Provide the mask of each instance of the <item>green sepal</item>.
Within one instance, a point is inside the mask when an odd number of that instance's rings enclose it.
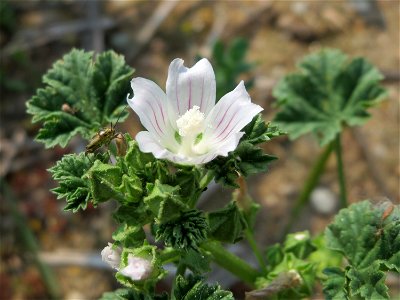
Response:
[[[117,242],[125,248],[134,248],[142,246],[144,241],[146,238],[145,232],[141,226],[135,226],[129,225],[126,223],[122,223],[112,235],[113,240]]]
[[[107,292],[103,293],[103,294],[99,300],[167,300],[169,299],[168,294],[164,293],[160,295],[154,295],[142,293],[133,289],[118,289],[116,290],[111,292]]]
[[[232,201],[226,206],[222,209],[218,211],[208,213],[207,217],[210,229],[209,236],[211,238],[222,242],[235,243],[243,238],[243,232],[246,228],[247,224],[245,219],[236,204],[236,202]]]
[[[123,174],[122,177],[122,182],[119,191],[125,195],[126,196],[125,201],[125,202],[129,203],[130,202],[137,202],[141,200],[143,195],[142,182],[140,178],[134,174]]]
[[[256,282],[256,286],[259,288],[264,288],[266,287],[282,274],[295,271],[300,277],[300,282],[293,286],[283,286],[283,289],[277,293],[277,299],[300,299],[305,297],[309,297],[312,293],[315,281],[316,273],[316,265],[314,264],[298,258],[292,253],[285,253],[282,261],[271,270],[266,277],[259,277]]]
[[[280,130],[278,126],[267,123],[263,120],[262,113],[256,115],[250,123],[244,127],[243,132],[244,130],[245,134],[240,141],[246,141],[254,145],[269,141],[273,138],[281,136],[287,134]]]
[[[268,262],[266,267],[267,267],[268,272],[269,271],[273,270],[276,266],[280,264],[284,258],[284,254],[282,246],[278,243],[275,244],[270,246],[266,248],[265,253],[266,261]]]
[[[292,253],[297,257],[301,259],[305,259],[306,258],[317,249],[313,244],[310,235],[308,231],[302,231],[304,232],[300,232],[289,234],[287,235],[284,244],[283,251],[287,253]]]
[[[59,186],[51,190],[57,195],[57,199],[66,198],[67,205],[63,210],[72,210],[74,213],[80,209],[84,210],[92,199],[90,188],[88,182],[84,177],[87,172],[92,166],[92,159],[94,159],[93,155],[86,156],[83,153],[79,154],[70,154],[66,155],[51,168],[49,170],[54,180],[58,181]]]
[[[151,211],[149,211],[147,207],[144,203],[140,202],[138,203],[130,203],[126,205],[122,205],[114,212],[113,217],[118,223],[126,223],[131,226],[142,226],[149,223],[155,219]]]
[[[250,175],[266,171],[271,162],[277,159],[276,157],[269,155],[263,153],[262,149],[245,141],[240,143],[238,147],[226,157],[218,157],[206,165],[206,167],[214,172],[216,181],[228,186],[236,188],[240,187],[236,182],[240,175],[242,175],[246,177]]]
[[[179,186],[171,186],[166,184],[162,184],[159,180],[156,180],[154,184],[148,182],[147,189],[147,194],[149,195],[144,198],[144,202],[153,213],[156,217],[158,222],[162,223],[167,222],[176,218],[180,216],[182,210],[187,209],[186,205],[181,202],[178,198],[178,192],[180,188]]]
[[[125,103],[126,94],[130,91],[129,82],[134,70],[125,64],[124,58],[111,51],[104,52],[93,59],[93,52],[89,52],[73,49],[61,59],[55,62],[53,66],[43,77],[45,88],[38,89],[36,94],[27,103],[27,112],[33,115],[32,122],[43,122],[43,126],[38,133],[37,140],[43,142],[47,148],[57,145],[65,147],[74,135],[78,134],[88,140],[102,127],[110,126],[110,122],[122,121],[126,118],[127,113],[120,115]]]
[[[87,173],[85,176],[88,179],[91,193],[93,197],[93,202],[97,204],[109,200],[111,197],[121,202],[125,202],[125,196],[117,190],[120,185],[121,187],[122,179],[122,173],[119,167],[103,163],[96,161],[91,169]]]
[[[130,249],[132,248],[124,248],[121,257],[120,270],[116,273],[116,277],[119,282],[125,286],[139,290],[148,290],[155,285],[155,283],[161,279],[166,273],[161,267],[160,263],[158,260],[156,249],[156,246],[146,245],[138,248]],[[149,261],[151,266],[151,272],[144,279],[140,280],[134,280],[120,273],[121,270],[125,268],[128,264],[128,257],[130,254],[136,257],[145,259]]]
[[[183,250],[187,251],[191,249],[197,251],[199,251],[198,245],[206,240],[209,228],[206,220],[201,211],[195,209],[184,212],[177,218],[171,221],[157,225],[156,232],[156,241],[164,240],[165,244],[179,250]]]
[[[220,286],[216,285],[210,286],[203,281],[201,277],[190,275],[185,278],[179,274],[175,279],[175,283],[173,293],[176,300],[194,300],[198,299],[205,300],[234,300],[232,293],[228,291],[221,290]]]
[[[275,118],[276,124],[284,130],[288,131],[290,139],[295,139],[306,133],[314,133],[321,145],[325,145],[332,141],[343,129],[346,125],[351,126],[364,124],[369,117],[368,108],[375,105],[383,99],[387,94],[384,88],[379,85],[383,77],[378,70],[363,58],[356,58],[349,62],[346,56],[338,50],[325,49],[319,52],[305,57],[299,64],[299,72],[287,75],[274,89],[273,94],[277,100],[277,104],[280,109]]]
[[[343,255],[337,251],[329,249],[326,245],[326,240],[323,232],[312,239],[312,243],[317,249],[309,255],[307,260],[315,263],[318,265],[318,269],[317,274],[322,274],[326,268],[342,267]]]

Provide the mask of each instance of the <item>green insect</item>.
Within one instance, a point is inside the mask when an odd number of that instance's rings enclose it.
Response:
[[[110,126],[102,129],[93,136],[89,143],[86,147],[85,154],[93,153],[97,150],[103,146],[107,145],[108,146],[114,138],[121,138],[122,134],[122,133],[115,131],[115,127],[119,120],[123,111],[124,111],[126,107],[122,111],[114,125],[111,122]]]

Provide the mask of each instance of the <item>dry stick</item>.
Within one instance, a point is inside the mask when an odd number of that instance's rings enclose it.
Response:
[[[18,50],[24,51],[29,50],[33,48],[42,46],[48,43],[59,39],[63,37],[68,34],[75,33],[79,33],[93,28],[93,24],[85,20],[78,20],[58,24],[53,26],[48,26],[42,30],[27,30],[20,32],[18,36],[3,49],[0,54],[0,58],[5,58],[13,53]],[[102,28],[104,30],[111,28],[115,25],[115,22],[109,18],[103,17],[99,19],[95,26]]]
[[[97,54],[103,52],[104,48],[104,31],[102,26],[98,26],[100,22],[99,23],[100,12],[99,1],[89,1],[86,3],[87,7],[87,15],[88,21],[90,25],[90,31],[88,35],[90,34],[90,45],[89,43],[90,50],[94,50]]]
[[[154,35],[159,27],[169,15],[174,8],[176,7],[180,0],[172,1],[165,0],[159,4],[156,10],[152,15],[146,22],[141,30],[140,30],[135,39],[136,44],[134,48],[130,50],[129,54],[127,56],[127,60],[129,61],[136,57],[136,56],[140,51],[150,40]]]
[[[37,241],[35,237],[29,228],[23,215],[19,210],[17,205],[17,201],[14,195],[8,185],[3,178],[0,178],[1,193],[5,196],[7,205],[9,206],[21,238],[27,250],[27,252],[31,254],[34,262],[51,297],[51,299],[59,299],[61,295],[59,286],[56,278],[51,269],[45,264],[41,261],[37,254],[39,247]]]
[[[377,165],[373,156],[369,150],[369,147],[367,143],[363,133],[361,129],[353,127],[351,128],[351,132],[354,138],[357,143],[362,154],[365,160],[370,174],[378,189],[387,197],[393,201],[397,198],[390,192],[385,181]]]

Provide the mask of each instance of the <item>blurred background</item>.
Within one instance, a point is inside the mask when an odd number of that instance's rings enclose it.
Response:
[[[271,90],[285,74],[294,70],[296,62],[306,54],[324,47],[339,48],[350,56],[364,56],[384,73],[384,84],[389,92],[388,99],[372,111],[372,119],[362,128],[348,129],[343,136],[345,170],[347,176],[349,201],[354,202],[368,198],[375,202],[387,199],[399,203],[399,84],[400,76],[399,25],[399,1],[348,0],[338,1],[121,1],[22,1],[0,0],[0,105],[1,110],[0,139],[1,149],[0,160],[1,194],[0,299],[49,299],[53,292],[45,284],[58,284],[62,299],[96,299],[104,292],[118,287],[111,270],[101,262],[100,251],[111,238],[115,225],[110,216],[115,204],[109,203],[74,214],[62,211],[66,201],[57,199],[49,190],[56,186],[47,170],[66,153],[82,150],[85,145],[80,139],[74,140],[71,147],[45,150],[42,145],[34,141],[39,125],[32,125],[30,116],[26,114],[25,103],[42,84],[41,77],[54,62],[74,47],[99,52],[110,49],[125,55],[127,63],[136,69],[134,76],[150,78],[164,88],[169,62],[180,56],[190,67],[200,55],[211,60],[221,81],[228,87],[231,81],[248,80],[251,84],[250,93],[254,102],[264,107],[265,120],[272,120],[275,114]],[[249,179],[250,194],[263,206],[257,224],[257,241],[264,246],[281,241],[285,227],[289,221],[290,210],[315,159],[321,150],[312,137],[305,136],[293,142],[283,136],[263,145],[266,152],[279,157],[267,173]],[[322,231],[338,210],[338,188],[335,159],[332,155],[324,174],[310,201],[292,227],[292,231],[309,229],[314,235]],[[229,199],[230,190],[213,186],[201,201],[200,207],[206,210],[223,206]],[[211,281],[219,281],[224,288],[235,290],[238,300],[243,296],[243,287],[232,278],[217,271],[210,274]],[[236,71],[237,61],[224,64],[213,55],[216,45],[223,48],[228,57],[232,51],[240,52],[242,68]],[[141,129],[135,114],[131,113],[128,120],[118,128],[133,135]],[[239,244],[232,249],[250,261],[254,260],[246,250],[246,245]],[[314,299],[322,299],[322,293],[317,288]],[[169,287],[167,282],[159,286],[161,290]]]

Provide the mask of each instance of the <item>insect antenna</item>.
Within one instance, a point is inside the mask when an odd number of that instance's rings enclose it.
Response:
[[[124,112],[128,105],[125,105],[125,106],[121,112],[119,114],[117,120],[114,125],[114,127],[115,127],[119,120],[122,115],[123,111]],[[111,124],[111,128],[113,128],[112,122],[110,122]]]

